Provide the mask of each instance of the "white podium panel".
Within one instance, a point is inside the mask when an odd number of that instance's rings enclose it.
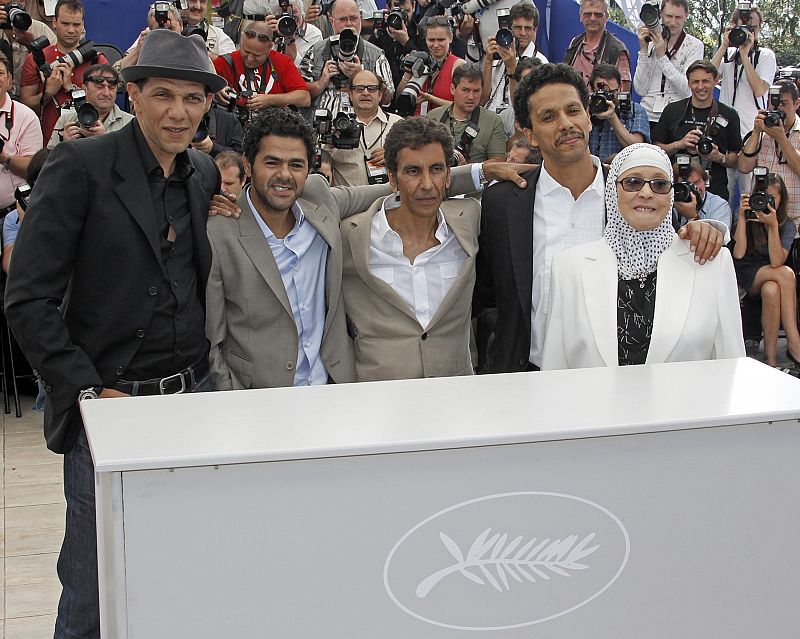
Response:
[[[674,638],[680,636],[738,639],[796,637],[800,622],[800,561],[793,549],[800,522],[800,382],[748,359],[715,362],[448,379],[89,402],[82,404],[97,470],[103,636],[118,638],[319,637],[354,638],[557,637]]]

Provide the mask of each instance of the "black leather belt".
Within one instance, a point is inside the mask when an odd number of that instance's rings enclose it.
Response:
[[[244,20],[257,21],[266,21],[266,17],[268,17],[264,14],[245,14],[242,16]]]
[[[163,378],[138,381],[118,380],[113,389],[129,394],[135,394],[136,396],[177,394],[191,391],[197,382],[203,378],[209,371],[208,358],[204,357],[193,365],[177,373]]]

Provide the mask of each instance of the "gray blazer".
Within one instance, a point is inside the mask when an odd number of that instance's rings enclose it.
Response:
[[[481,208],[474,199],[444,201],[441,207],[445,219],[467,256],[453,284],[426,328],[422,328],[414,313],[389,284],[369,272],[371,221],[383,203],[380,199],[366,212],[345,220],[341,226],[344,255],[343,270],[343,289],[355,351],[357,377],[359,381],[466,375],[473,374],[469,348],[472,297],[475,280],[475,265]]]

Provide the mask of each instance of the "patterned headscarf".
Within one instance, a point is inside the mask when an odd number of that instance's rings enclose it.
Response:
[[[671,223],[670,212],[673,204],[674,192],[670,190],[670,201],[668,210],[660,225],[650,231],[638,231],[632,228],[621,215],[618,204],[617,182],[623,173],[632,168],[644,166],[659,168],[671,179],[672,169],[669,158],[661,148],[646,143],[638,143],[627,147],[617,154],[612,162],[605,186],[605,196],[607,223],[604,233],[604,237],[617,257],[619,276],[624,279],[643,278],[656,270],[658,259],[674,240],[675,233]]]

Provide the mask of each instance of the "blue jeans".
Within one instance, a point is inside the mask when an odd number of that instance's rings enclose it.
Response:
[[[57,572],[63,589],[59,603],[54,639],[100,639],[98,580],[94,468],[85,432],[82,428],[73,448],[64,455],[64,491],[67,504],[65,534],[57,565]],[[197,382],[190,392],[205,392],[213,390],[210,373]]]

